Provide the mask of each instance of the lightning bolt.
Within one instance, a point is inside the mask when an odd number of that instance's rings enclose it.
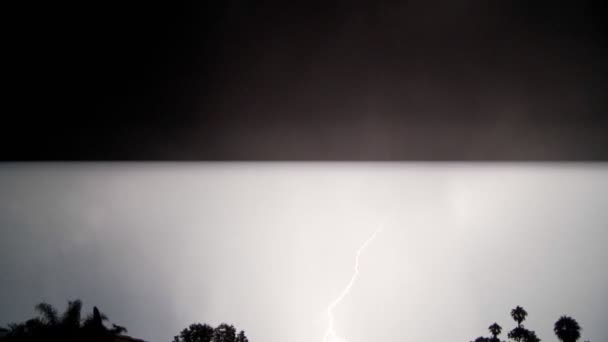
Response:
[[[379,228],[360,246],[356,253],[355,259],[355,263],[354,272],[349,282],[337,298],[332,301],[327,307],[326,311],[328,318],[328,327],[326,332],[324,336],[324,342],[348,342],[345,338],[339,337],[336,333],[334,327],[334,319],[333,310],[344,298],[350,291],[357,278],[359,274],[359,260],[360,256],[363,251],[375,238],[380,231],[382,231],[382,228]]]

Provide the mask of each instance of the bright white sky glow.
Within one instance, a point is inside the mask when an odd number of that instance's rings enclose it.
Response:
[[[0,169],[0,325],[29,318],[34,314],[33,305],[44,299],[62,308],[69,298],[82,298],[86,310],[97,304],[112,321],[127,327],[131,335],[154,342],[170,341],[177,332],[193,322],[230,323],[245,330],[251,342],[322,342],[327,329],[327,308],[353,276],[353,261],[358,248],[381,223],[384,231],[360,255],[360,273],[349,292],[333,309],[336,333],[352,342],[391,341],[468,341],[487,332],[487,327],[496,320],[505,332],[514,327],[508,311],[520,304],[530,313],[526,324],[544,341],[556,341],[551,328],[561,314],[573,315],[584,329],[581,340],[608,341],[608,306],[608,167],[604,164],[297,163],[255,163],[147,164],[4,164]]]

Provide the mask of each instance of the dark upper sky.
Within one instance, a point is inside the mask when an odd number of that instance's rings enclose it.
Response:
[[[608,158],[605,110],[607,62],[604,12],[587,2],[560,6],[554,2],[420,1],[325,1],[315,4],[310,2],[250,1],[206,1],[193,4],[98,4],[46,5],[14,11],[16,20],[8,44],[14,74],[8,98],[16,101],[2,127],[3,159],[202,159],[313,160],[342,159],[353,160],[438,159],[595,160]]]

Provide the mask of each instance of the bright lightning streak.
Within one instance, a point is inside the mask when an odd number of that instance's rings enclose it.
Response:
[[[333,310],[343,299],[350,291],[359,274],[359,261],[360,255],[367,246],[374,240],[377,235],[382,229],[382,227],[373,233],[360,247],[356,252],[354,272],[349,282],[337,298],[330,303],[327,308],[328,322],[328,328],[324,336],[324,342],[347,342],[347,340],[337,335],[334,329],[334,319]]]

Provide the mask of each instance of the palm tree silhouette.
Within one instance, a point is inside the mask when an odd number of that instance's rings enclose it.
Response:
[[[59,321],[59,316],[57,310],[51,305],[45,302],[41,302],[35,306],[36,311],[38,311],[41,316],[42,320],[41,320],[44,324],[49,325],[56,325]]]
[[[501,334],[502,329],[496,322],[491,325],[488,328],[493,337],[492,336],[492,341],[499,341],[498,337],[497,336]]]
[[[559,340],[563,342],[575,342],[580,338],[580,334],[581,328],[576,320],[568,316],[562,316],[556,322],[554,326],[554,331]]]
[[[62,315],[59,323],[65,332],[76,333],[81,327],[81,317],[82,303],[79,299],[74,301],[69,301],[67,308]]]
[[[94,305],[93,313],[88,315],[84,320],[82,325],[85,329],[99,332],[107,330],[102,322],[108,320],[107,316],[100,312],[98,308]]]
[[[525,319],[527,315],[527,313],[522,307],[518,306],[512,310],[511,313],[512,318],[518,323],[518,327],[521,327],[521,324]]]
[[[517,326],[508,333],[508,338],[512,339],[518,342],[540,342],[540,339],[537,337],[535,332],[525,328],[522,323],[525,319],[528,314],[522,307],[518,306],[511,311],[511,315],[516,322],[517,322]]]

